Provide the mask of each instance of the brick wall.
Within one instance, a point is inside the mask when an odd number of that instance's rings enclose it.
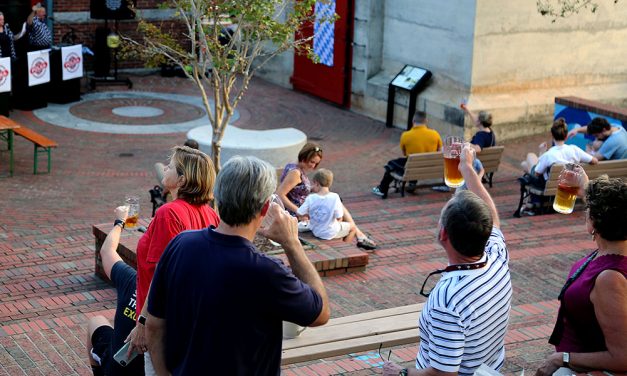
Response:
[[[55,22],[53,39],[55,44],[59,44],[63,36],[73,28],[76,35],[76,41],[94,50],[95,40],[95,30],[104,25],[104,20],[93,20],[89,18],[90,4],[90,0],[54,0],[53,9],[53,17],[60,18],[59,16],[69,12],[85,12],[84,17],[77,21],[68,23],[64,22]],[[118,27],[119,33],[134,39],[140,39],[140,35],[137,32],[137,20],[124,20],[119,22]],[[162,20],[152,22],[159,23],[161,30],[170,30],[172,35],[180,36],[180,40],[184,41],[183,34],[186,30],[182,23],[174,21]],[[135,2],[137,9],[156,9],[162,1],[160,0],[139,0]],[[143,61],[119,61],[119,68],[140,68],[144,66]],[[93,57],[85,56],[85,62],[87,70],[91,69],[93,62]],[[113,28],[113,21],[109,21],[109,28]]]

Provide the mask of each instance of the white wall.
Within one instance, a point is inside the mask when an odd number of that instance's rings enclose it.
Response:
[[[470,86],[471,82],[473,46],[473,40],[475,17],[475,0],[447,0],[443,1],[421,0],[387,0],[385,3],[383,56],[386,61],[422,66],[439,75],[443,75],[452,80]]]

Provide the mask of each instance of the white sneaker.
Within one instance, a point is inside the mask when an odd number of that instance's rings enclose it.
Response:
[[[299,221],[298,224],[298,231],[299,233],[311,231],[310,227],[309,226],[309,221]]]

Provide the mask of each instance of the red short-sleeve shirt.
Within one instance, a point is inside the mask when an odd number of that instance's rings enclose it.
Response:
[[[183,231],[200,229],[212,226],[218,226],[219,218],[215,211],[207,204],[199,205],[193,205],[182,199],[178,199],[164,205],[158,209],[145,234],[140,238],[137,248],[137,313],[141,311],[149,290],[150,284],[159,260],[170,240]]]

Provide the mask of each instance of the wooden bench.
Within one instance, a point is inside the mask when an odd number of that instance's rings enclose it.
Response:
[[[394,186],[397,192],[400,190],[402,196],[404,196],[405,186],[408,181],[431,181],[425,185],[442,184],[444,172],[444,160],[441,152],[432,152],[428,153],[421,153],[408,155],[403,175],[393,172],[391,174],[394,179]],[[484,167],[486,173],[485,178],[491,188],[492,186],[492,179],[500,164],[500,160],[504,150],[504,146],[494,146],[496,147],[485,148],[477,155]]]
[[[56,142],[30,129],[23,126],[19,128],[14,129],[14,133],[25,138],[30,141],[34,143],[34,174],[37,174],[38,158],[39,153],[47,153],[48,158],[47,165],[47,172],[50,173],[51,169],[51,149],[57,147],[58,145]]]
[[[546,182],[545,188],[543,189],[527,184],[520,179],[521,187],[520,198],[518,207],[512,216],[519,218],[521,209],[526,198],[531,194],[542,197],[541,213],[547,213],[550,209],[551,197],[556,196],[559,175],[563,167],[563,164],[555,164],[550,167],[549,176]],[[613,178],[620,178],[627,179],[627,159],[619,160],[602,161],[595,165],[590,165],[586,164],[582,166],[589,178],[591,180],[605,174]]]
[[[422,303],[331,319],[325,326],[306,329],[299,337],[283,340],[282,365],[291,364],[352,353],[378,349],[378,348],[409,344],[419,342],[418,318],[424,304]]]

